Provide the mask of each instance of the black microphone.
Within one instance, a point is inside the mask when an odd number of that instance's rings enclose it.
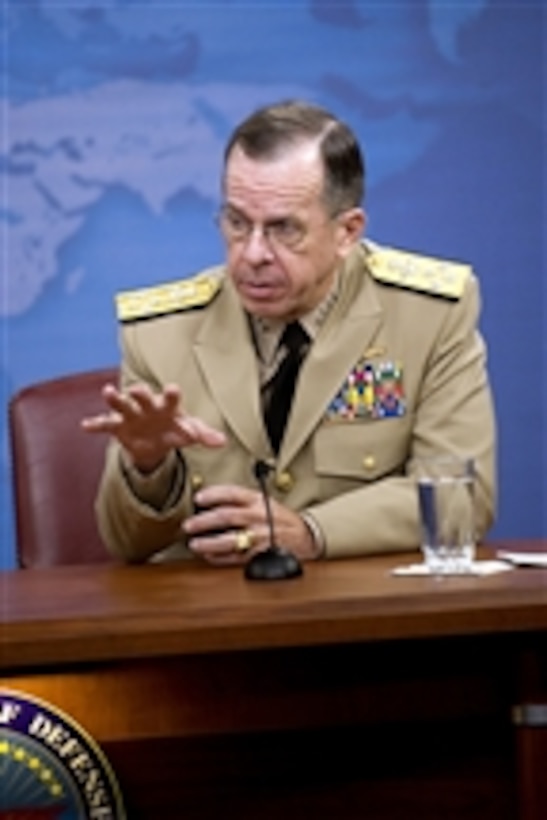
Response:
[[[270,538],[270,544],[266,550],[255,553],[245,565],[244,572],[245,578],[252,580],[280,580],[292,578],[302,575],[302,566],[294,554],[288,550],[276,544],[274,526],[269,495],[266,483],[266,479],[270,472],[271,468],[267,461],[257,460],[254,466],[254,475],[260,487],[265,506]]]

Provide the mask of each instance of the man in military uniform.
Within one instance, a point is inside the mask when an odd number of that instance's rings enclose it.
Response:
[[[236,129],[226,148],[219,222],[226,244],[226,264],[187,280],[121,294],[117,298],[123,356],[120,386],[104,386],[105,414],[82,422],[86,430],[112,434],[97,502],[99,526],[111,553],[130,562],[192,554],[216,565],[242,563],[269,545],[268,515],[252,471],[257,459],[271,463],[272,514],[278,540],[302,560],[417,548],[419,544],[418,508],[411,461],[418,457],[453,454],[475,460],[477,535],[483,535],[493,520],[495,501],[495,429],[483,342],[477,330],[479,299],[477,280],[468,266],[380,247],[364,240],[364,166],[359,146],[349,128],[321,108],[301,102],[288,102],[258,110]]]

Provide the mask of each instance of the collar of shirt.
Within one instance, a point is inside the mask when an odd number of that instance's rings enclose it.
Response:
[[[280,347],[280,341],[286,323],[282,321],[249,315],[249,319],[259,367],[260,384],[264,385],[272,378],[285,354],[284,350]],[[336,301],[339,294],[339,281],[337,277],[331,289],[322,301],[311,311],[299,320],[313,342]]]

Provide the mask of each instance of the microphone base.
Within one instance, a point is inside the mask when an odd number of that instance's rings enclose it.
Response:
[[[247,580],[283,580],[301,576],[303,572],[302,566],[296,557],[289,551],[281,547],[274,545],[266,550],[255,554],[246,564],[244,570],[244,575]]]

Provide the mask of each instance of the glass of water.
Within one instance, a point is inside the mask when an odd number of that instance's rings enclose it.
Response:
[[[475,470],[473,459],[448,455],[413,460],[412,470],[417,482],[421,543],[424,560],[431,574],[438,575],[466,574],[472,571],[475,556],[476,538],[474,491]]]

